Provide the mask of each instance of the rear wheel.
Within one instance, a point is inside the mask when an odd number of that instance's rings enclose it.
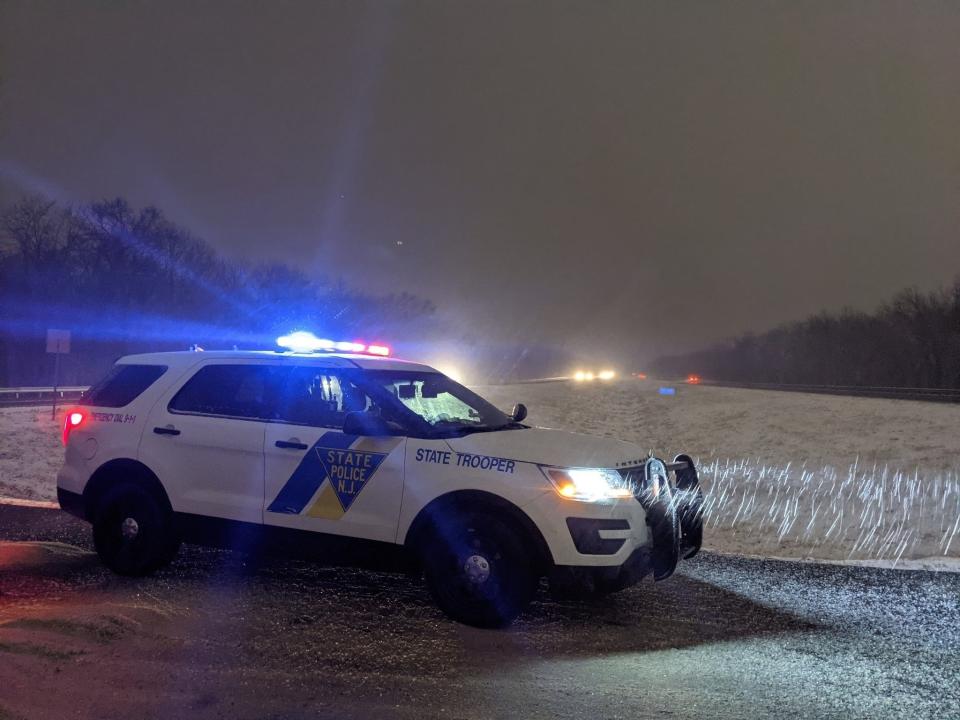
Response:
[[[170,563],[178,552],[179,542],[173,530],[172,521],[169,515],[146,490],[134,484],[120,484],[107,492],[97,506],[93,526],[94,545],[98,554],[104,564],[118,574],[133,576],[146,575]]]
[[[538,579],[531,557],[525,549],[522,537],[511,525],[492,515],[476,513],[446,516],[434,526],[421,547],[421,557],[429,590],[437,605],[450,617],[466,624],[486,628],[506,627],[528,606],[534,594]]]

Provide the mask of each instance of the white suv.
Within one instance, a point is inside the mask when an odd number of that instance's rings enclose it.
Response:
[[[422,569],[434,600],[449,616],[469,624],[491,627],[508,625],[530,601],[541,577],[548,576],[553,591],[607,593],[628,587],[651,572],[657,580],[670,576],[680,558],[695,555],[702,541],[702,498],[694,465],[687,455],[667,464],[628,443],[523,425],[526,409],[519,404],[509,416],[440,372],[421,364],[358,353],[293,353],[232,351],[157,353],[124,357],[66,418],[64,431],[65,463],[57,476],[60,507],[92,523],[96,549],[104,563],[118,573],[141,576],[172,561],[182,540],[252,551],[266,548],[333,561],[372,561]]]

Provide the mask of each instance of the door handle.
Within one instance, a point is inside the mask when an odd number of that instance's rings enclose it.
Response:
[[[165,427],[154,427],[153,432],[159,435],[169,435],[173,436],[180,435],[181,431],[171,426]]]
[[[306,450],[308,447],[308,445],[303,443],[291,441],[285,441],[279,440],[275,442],[276,447],[280,448],[291,449]]]

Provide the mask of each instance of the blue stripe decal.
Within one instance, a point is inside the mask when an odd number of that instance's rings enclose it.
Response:
[[[269,512],[292,514],[300,514],[327,476],[326,470],[321,462],[318,447],[341,449],[347,449],[360,437],[356,435],[347,435],[342,432],[330,431],[321,436],[315,445],[307,451],[296,469],[268,508]]]
[[[355,435],[348,435],[338,431],[332,431],[326,433],[320,437],[314,447],[319,447],[339,449],[349,449],[352,445],[361,436]]]

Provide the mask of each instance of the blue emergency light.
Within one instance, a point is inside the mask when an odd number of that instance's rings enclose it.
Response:
[[[659,394],[665,396],[672,396],[676,394],[675,388],[669,387],[659,387]]]
[[[297,331],[286,335],[278,337],[276,341],[279,346],[291,351],[304,353],[317,352],[336,352],[359,353],[383,356],[390,356],[390,347],[383,345],[343,341],[334,341],[316,337],[313,333],[305,331]]]

